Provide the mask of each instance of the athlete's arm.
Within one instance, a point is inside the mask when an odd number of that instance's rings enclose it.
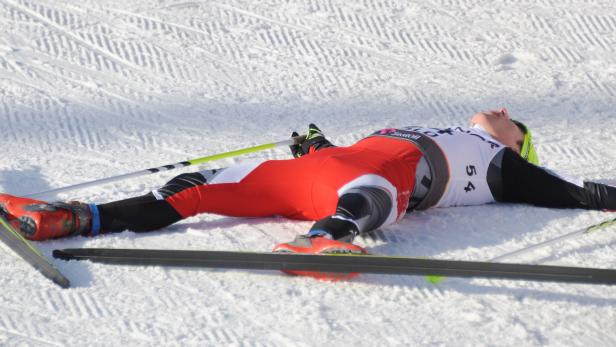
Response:
[[[383,225],[387,219],[393,207],[393,205],[390,195],[383,189],[376,187],[362,187],[364,186],[351,189],[343,194],[339,199],[335,214],[322,219],[316,222],[312,227],[309,233],[311,235],[319,235],[325,233],[331,235],[333,239],[347,242],[351,242],[353,238],[361,233],[373,230]]]
[[[544,168],[529,163],[507,147],[503,152],[502,159],[500,163],[501,183],[494,181],[490,182],[490,188],[495,199],[502,202],[530,203],[538,206],[564,208],[577,208],[597,210],[616,210],[616,187],[592,182],[574,182]],[[498,166],[498,162],[493,165]]]

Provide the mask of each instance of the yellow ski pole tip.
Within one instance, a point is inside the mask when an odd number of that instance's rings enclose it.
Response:
[[[445,278],[444,276],[431,275],[427,275],[426,278],[427,281],[434,285],[437,285],[441,283]]]

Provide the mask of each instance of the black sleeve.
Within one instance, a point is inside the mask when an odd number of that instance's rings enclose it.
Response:
[[[599,210],[616,210],[616,187],[592,182],[583,182],[583,186],[573,183],[549,170],[529,163],[507,147],[500,158],[501,162],[492,164],[489,171],[489,176],[501,178],[499,179],[488,179],[491,191],[497,201],[506,202],[527,203],[545,207],[566,208],[577,208]],[[500,171],[500,175],[493,173]]]
[[[349,242],[360,233],[376,229],[382,225],[387,219],[393,207],[392,199],[389,193],[378,187],[358,187],[349,190],[339,198],[336,213],[333,215],[320,220],[315,223],[310,231],[321,230],[330,234],[334,239]]]

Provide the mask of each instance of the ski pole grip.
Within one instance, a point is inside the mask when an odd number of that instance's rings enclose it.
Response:
[[[302,143],[306,140],[307,135],[299,135],[301,136],[296,136],[291,138],[293,141],[293,145],[298,145]]]

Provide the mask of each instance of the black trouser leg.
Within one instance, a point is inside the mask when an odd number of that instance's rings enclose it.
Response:
[[[128,230],[140,232],[156,230],[165,227],[182,219],[181,215],[165,200],[157,200],[152,193],[141,196],[109,203],[97,205],[99,212],[102,232],[118,232]]]

